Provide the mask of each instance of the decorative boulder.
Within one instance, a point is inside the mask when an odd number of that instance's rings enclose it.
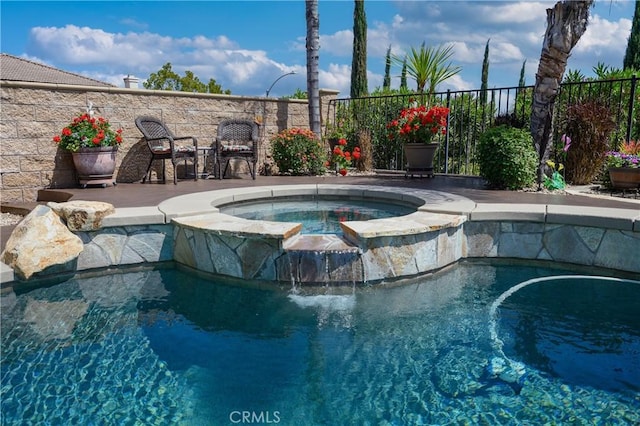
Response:
[[[104,217],[109,215],[115,213],[114,205],[104,202],[75,200],[61,203],[51,202],[46,204],[57,213],[66,223],[68,228],[73,231],[91,231],[100,229]]]
[[[57,214],[49,207],[42,205],[38,205],[18,224],[7,241],[5,249],[0,255],[0,260],[15,270],[16,273],[25,279],[29,279],[34,274],[54,265],[61,265],[73,260],[82,252],[83,248],[82,240],[70,231]]]

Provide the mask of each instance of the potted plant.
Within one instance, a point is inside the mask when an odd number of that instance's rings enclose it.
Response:
[[[449,107],[437,106],[428,107],[424,105],[403,108],[398,117],[387,124],[388,138],[392,141],[402,142],[406,160],[406,170],[407,174],[415,172],[426,172],[428,176],[433,176],[433,159],[439,143],[432,141],[437,134],[446,134]]]
[[[612,188],[623,189],[636,189],[640,188],[640,142],[630,141],[622,144],[618,151],[610,151],[606,153],[606,164],[609,180],[609,184]]]
[[[113,176],[116,165],[116,155],[118,146],[122,143],[122,129],[113,130],[109,122],[102,117],[94,117],[93,112],[89,106],[88,112],[76,116],[69,125],[63,128],[60,135],[53,136],[53,140],[62,149],[71,152],[80,183],[83,188],[90,184],[98,184],[104,187],[108,184],[116,185]]]

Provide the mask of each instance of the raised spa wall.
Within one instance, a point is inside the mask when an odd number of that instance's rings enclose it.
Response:
[[[296,185],[223,190],[180,196],[168,200],[155,207],[117,209],[116,214],[105,218],[101,231],[78,232],[86,247],[74,264],[57,268],[55,272],[171,261],[205,272],[244,279],[300,284],[327,284],[331,285],[373,283],[411,277],[437,270],[465,258],[490,257],[549,260],[629,272],[640,273],[640,210],[630,203],[630,209],[620,209],[529,204],[478,204],[466,198],[445,192],[399,188],[382,188],[373,186]],[[401,217],[342,223],[344,237],[333,235],[299,235],[300,224],[247,220],[219,213],[218,206],[250,200],[284,197],[311,197],[338,196],[347,203],[351,199],[363,199],[408,204],[418,207],[416,212]],[[12,281],[14,276],[4,269],[1,281]]]

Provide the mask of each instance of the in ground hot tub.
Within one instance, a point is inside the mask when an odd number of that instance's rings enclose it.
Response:
[[[326,285],[354,285],[407,278],[436,270],[455,262],[463,256],[463,240],[462,225],[467,218],[461,215],[426,211],[448,202],[459,203],[472,202],[466,198],[435,191],[365,186],[306,185],[300,186],[265,188],[249,188],[233,192],[219,191],[215,199],[208,200],[211,212],[172,219],[175,225],[174,260],[201,271],[251,280],[275,281],[284,283]],[[223,212],[242,208],[249,201],[273,203],[280,200],[290,203],[307,201],[338,202],[345,206],[360,203],[372,203],[385,206],[386,217],[363,220],[348,220],[339,222],[341,233],[304,234],[301,221],[288,222],[248,219],[230,215]]]
[[[342,234],[341,222],[363,221],[385,218],[396,218],[415,212],[417,207],[408,204],[394,203],[387,201],[377,201],[362,199],[347,199],[336,197],[294,197],[296,198],[282,197],[281,198],[235,203],[220,208],[220,213],[247,219],[269,221],[298,223],[302,224],[301,234]]]

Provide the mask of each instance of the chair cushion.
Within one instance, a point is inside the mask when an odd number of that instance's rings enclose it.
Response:
[[[155,146],[151,147],[152,152],[155,154],[170,153],[171,151],[169,147],[164,147],[166,146],[158,145],[160,146]]]
[[[176,146],[176,152],[183,153],[194,152],[195,150],[195,146]]]
[[[171,152],[170,148],[167,146],[168,147],[162,146],[155,146],[151,148],[152,152],[156,155],[165,154],[170,154]],[[175,149],[176,153],[180,154],[184,154],[191,153],[195,152],[195,147],[193,146],[176,146]]]
[[[221,148],[222,152],[248,152],[252,151],[252,146],[244,144],[223,144]]]

